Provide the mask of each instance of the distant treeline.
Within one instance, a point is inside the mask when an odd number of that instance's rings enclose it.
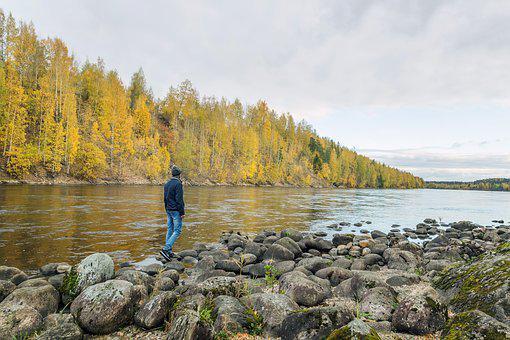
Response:
[[[493,178],[489,179],[478,180],[473,182],[444,181],[426,181],[426,188],[439,189],[450,189],[473,190],[502,191],[510,191],[510,178]]]
[[[414,188],[423,186],[423,180],[410,174],[374,161],[338,144],[330,139],[321,137],[305,122],[296,122],[290,114],[278,114],[263,101],[250,105],[244,105],[238,100],[231,101],[201,96],[188,80],[170,89],[163,99],[154,98],[141,69],[133,75],[128,86],[124,85],[116,71],[106,69],[103,61],[78,63],[68,49],[64,42],[57,38],[39,39],[32,24],[16,22],[12,15],[5,15],[0,9],[0,172],[16,179],[36,174],[38,178],[64,176],[90,181],[109,180],[126,181],[144,179],[159,181],[169,176],[169,163],[176,163],[184,169],[184,176],[191,181],[231,183],[314,185],[332,185],[349,187]]]

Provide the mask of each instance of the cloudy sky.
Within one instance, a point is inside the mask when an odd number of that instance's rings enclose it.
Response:
[[[253,103],[262,98],[279,112],[288,112],[311,123],[319,133],[386,163],[412,172],[429,180],[470,180],[489,177],[510,177],[510,0],[413,1],[295,1],[56,1],[0,0],[0,7],[25,21],[32,21],[42,36],[61,37],[80,61],[102,57],[109,68],[116,68],[127,84],[133,72],[142,67],[156,96],[163,96],[169,87],[187,79],[192,81],[201,94],[240,99],[245,103]]]

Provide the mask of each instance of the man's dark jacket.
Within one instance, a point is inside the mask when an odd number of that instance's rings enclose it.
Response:
[[[182,217],[185,213],[184,207],[185,207],[183,196],[183,187],[180,179],[174,177],[166,183],[164,187],[164,199],[165,207],[166,211],[178,211]]]

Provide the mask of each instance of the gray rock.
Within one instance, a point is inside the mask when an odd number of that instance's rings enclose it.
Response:
[[[241,261],[243,265],[247,265],[252,264],[257,262],[257,256],[253,254],[249,253],[245,253],[247,254],[242,254],[240,257],[240,261]]]
[[[215,268],[221,270],[227,271],[228,272],[232,272],[239,273],[241,269],[241,263],[237,262],[232,259],[227,259],[229,260],[221,260],[217,262]]]
[[[184,250],[177,253],[178,256],[182,258],[189,257],[194,257],[194,258],[198,257],[198,252],[196,250],[192,249],[187,249],[189,250]]]
[[[212,326],[203,324],[200,320],[199,313],[195,310],[185,308],[183,309],[179,308],[172,313],[170,327],[168,333],[167,340],[185,340],[212,339]]]
[[[55,289],[60,290],[62,286],[64,277],[65,277],[65,274],[59,274],[51,276],[48,279],[48,281]]]
[[[107,334],[115,331],[132,322],[136,306],[140,297],[137,295],[133,285],[129,282],[121,280],[111,280],[91,286],[82,291],[79,296],[75,299],[71,305],[71,312],[80,327],[89,333],[96,334]]]
[[[382,287],[375,287],[366,292],[363,297],[361,303],[361,311],[368,314],[368,318],[377,321],[390,321],[394,306],[397,302],[393,294],[393,292],[386,288]]]
[[[350,268],[352,264],[352,260],[348,259],[344,257],[339,257],[333,262],[331,266],[336,267],[347,269],[349,269]]]
[[[248,241],[243,252],[255,255],[258,259],[262,259],[263,256],[267,249],[265,246],[259,243]]]
[[[322,252],[327,252],[333,248],[333,246],[332,242],[321,238],[316,238],[314,239],[304,239],[305,246],[309,249],[315,249]]]
[[[242,278],[234,277],[212,277],[196,285],[195,289],[197,293],[201,293],[205,296],[215,297],[220,295],[239,296],[244,287],[244,281]]]
[[[332,261],[330,260],[324,259],[320,257],[314,257],[310,258],[305,258],[298,262],[297,266],[302,266],[313,273],[314,273],[319,270],[327,267],[332,265]]]
[[[161,276],[156,279],[154,286],[154,292],[169,291],[173,290],[175,288],[176,284],[170,277]]]
[[[365,270],[366,268],[365,260],[363,259],[354,259],[352,264],[351,266],[351,270]]]
[[[381,339],[377,332],[371,327],[360,319],[353,319],[350,323],[335,331],[330,334],[329,338],[334,339],[360,339],[358,340],[367,339],[379,340]]]
[[[197,264],[198,262],[197,258],[189,256],[185,256],[187,257],[182,258],[181,262],[185,265],[193,266]]]
[[[291,272],[283,275],[280,279],[280,288],[284,290],[286,295],[290,297],[294,301],[300,305],[309,307],[318,305],[326,298],[331,295],[331,291],[325,288],[321,285],[307,278],[307,276],[300,272]]]
[[[261,315],[266,326],[269,334],[276,336],[279,332],[280,327],[282,322],[289,313],[299,308],[298,304],[288,297],[287,295],[271,293],[257,293],[242,298],[241,301],[244,305],[254,310]]]
[[[271,264],[276,270],[278,274],[277,276],[290,272],[295,268],[295,263],[296,262],[288,260],[290,261],[286,261],[276,262]]]
[[[383,256],[387,262],[388,268],[391,269],[396,269],[405,271],[409,270],[413,270],[418,267],[419,263],[418,258],[411,252],[394,248],[389,248],[384,252]]]
[[[494,318],[478,310],[474,310],[457,314],[450,320],[441,335],[443,339],[457,339],[459,335],[459,330],[464,336],[468,336],[472,339],[510,339],[510,326],[497,320]]]
[[[57,311],[60,299],[60,295],[53,286],[48,284],[44,286],[19,288],[15,290],[0,303],[0,307],[28,306],[33,308],[39,312],[43,318],[44,317]]]
[[[28,279],[28,276],[22,271],[17,268],[14,267],[0,266],[0,280],[4,280],[9,281],[17,285],[24,281]]]
[[[177,261],[171,261],[173,262],[168,262],[164,264],[164,269],[161,270],[168,270],[172,269],[175,270],[180,273],[183,273],[185,268],[183,264]]]
[[[247,325],[247,315],[245,312],[246,308],[236,298],[229,296],[222,295],[215,298],[213,301],[215,307],[214,312],[216,319],[214,323],[214,328],[215,332],[219,332],[223,330],[226,330],[233,333],[238,333],[243,332],[243,330]]]
[[[178,282],[180,277],[179,273],[176,270],[170,269],[169,270],[159,273],[159,277],[167,277],[171,279],[176,283]]]
[[[374,230],[370,233],[373,239],[380,238],[385,238],[388,236],[383,232],[378,230]]]
[[[275,242],[275,243],[284,247],[294,254],[294,257],[298,257],[302,255],[302,251],[298,244],[292,238],[288,237],[284,237]]]
[[[114,263],[109,255],[102,253],[96,253],[88,256],[80,262],[76,268],[76,271],[78,275],[77,287],[76,291],[79,292],[90,286],[106,281],[114,277]]]
[[[42,327],[43,319],[40,313],[30,306],[16,305],[9,305],[5,306],[0,306],[0,339],[11,339],[19,337],[22,338],[33,333]]]
[[[447,307],[431,296],[421,295],[419,296],[408,296],[401,300],[392,317],[392,327],[397,331],[419,335],[429,334],[435,332],[444,328],[447,318]]]
[[[273,244],[269,246],[267,250],[264,254],[263,258],[269,260],[283,261],[288,260],[292,260],[294,259],[294,255],[291,251],[284,247],[278,244]]]
[[[281,238],[288,237],[295,241],[295,242],[299,242],[303,237],[301,233],[297,230],[290,228],[289,228],[281,231],[280,236]]]
[[[131,283],[134,285],[143,285],[147,290],[149,294],[152,291],[154,283],[154,278],[144,272],[135,270],[126,270],[116,277],[117,280],[123,280]]]
[[[480,226],[470,221],[462,221],[458,222],[455,222],[450,225],[453,228],[462,231],[470,231],[476,228],[480,227]]]
[[[236,234],[232,234],[228,239],[228,241],[227,245],[229,250],[233,250],[237,248],[238,247],[244,248],[247,242],[247,240],[246,238]]]
[[[354,313],[344,305],[332,307],[318,307],[297,311],[288,315],[283,321],[280,330],[279,335],[282,340],[307,339],[322,339],[331,333],[332,330],[344,326],[354,318]]]
[[[64,272],[58,270],[58,269],[62,269],[63,267],[70,268],[69,264],[65,263],[50,263],[43,266],[39,269],[40,273],[44,276],[50,276],[62,273]]]
[[[151,329],[162,325],[169,311],[173,305],[177,300],[177,295],[173,292],[164,291],[159,293],[151,298],[136,312],[134,320],[137,325],[146,329]]]
[[[83,338],[83,333],[81,329],[74,321],[72,315],[68,314],[59,314],[51,314],[47,316],[44,320],[44,325],[42,333],[37,336],[37,340],[51,340],[55,339],[64,340],[74,340]]]
[[[364,256],[363,257],[364,260],[366,265],[371,266],[377,264],[382,265],[384,264],[384,260],[383,257],[377,254],[373,254],[371,253]]]
[[[17,286],[13,283],[9,281],[4,280],[0,280],[0,302],[2,302],[16,287]]]
[[[24,281],[18,285],[18,288],[33,287],[39,287],[48,285],[52,285],[45,279],[41,278],[32,278],[34,279],[29,279],[25,281]]]

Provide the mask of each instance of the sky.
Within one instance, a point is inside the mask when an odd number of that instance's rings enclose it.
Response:
[[[189,78],[202,95],[240,99],[243,103],[252,104],[262,99],[278,112],[287,112],[312,124],[319,133],[361,153],[429,180],[471,180],[494,177],[510,177],[510,0],[477,1],[473,0],[299,1],[144,1],[122,0],[99,1],[33,0],[0,0],[0,7],[22,20],[33,22],[40,36],[61,37],[79,61],[103,59],[108,68],[117,70],[126,84],[137,69],[142,67],[155,96],[163,98],[169,87]]]

